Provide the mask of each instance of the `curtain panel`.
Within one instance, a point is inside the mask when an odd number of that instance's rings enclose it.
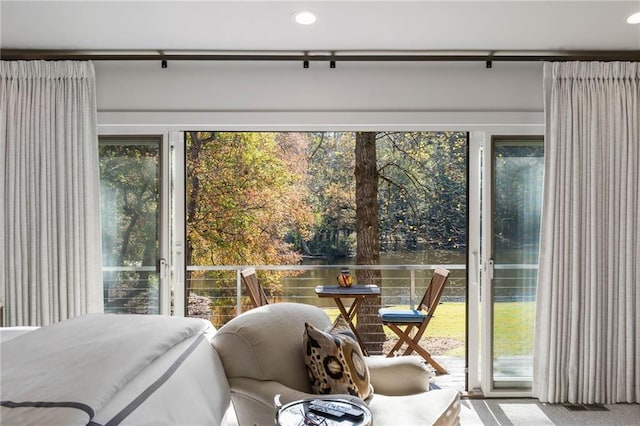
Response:
[[[638,290],[640,279],[640,87],[640,63],[569,62],[544,64],[545,132],[545,169],[535,336],[534,379],[534,395],[543,402],[562,403],[593,403],[640,402],[640,295]]]
[[[4,306],[5,325],[45,325],[81,314],[103,311],[98,151],[96,95],[93,63],[87,62],[58,61],[0,61],[0,203],[0,301]]]

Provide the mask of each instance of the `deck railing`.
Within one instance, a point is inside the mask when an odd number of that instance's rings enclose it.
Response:
[[[326,308],[336,308],[331,299],[317,297],[314,290],[317,285],[337,285],[336,276],[342,268],[348,268],[355,279],[358,270],[379,270],[382,276],[381,283],[381,302],[383,306],[396,305],[416,305],[431,277],[431,271],[438,267],[445,267],[451,271],[450,283],[442,300],[457,301],[463,302],[466,297],[466,264],[452,264],[450,265],[275,265],[253,266],[256,270],[260,282],[274,302],[289,302],[304,303]],[[209,317],[216,326],[220,326],[251,307],[239,273],[246,266],[191,266],[187,268],[190,278],[187,283],[187,291],[191,296],[189,302],[201,306],[203,296],[211,301],[212,312],[202,313],[188,305],[186,311],[193,316]],[[356,284],[366,284],[361,282],[356,280]]]
[[[260,282],[275,302],[292,302],[305,303],[326,308],[334,308],[332,300],[318,298],[313,289],[318,285],[332,285],[336,283],[335,276],[343,268],[349,268],[355,278],[358,270],[380,270],[382,275],[381,288],[381,305],[386,306],[398,305],[405,306],[414,306],[423,293],[434,269],[444,267],[451,271],[448,285],[442,298],[444,302],[466,302],[467,274],[465,264],[441,264],[437,265],[275,265],[253,266],[257,271]],[[240,271],[247,266],[189,266],[187,286],[187,313],[193,316],[199,316],[211,319],[216,326],[220,326],[251,307],[240,277]],[[112,312],[158,313],[158,302],[157,276],[154,267],[104,267],[106,310]],[[512,301],[535,301],[537,265],[499,265],[494,272],[494,284],[493,298],[495,302]]]

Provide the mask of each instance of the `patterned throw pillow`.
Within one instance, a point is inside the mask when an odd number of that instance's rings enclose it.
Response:
[[[305,322],[305,330],[303,338],[303,342],[305,353],[305,362],[311,383],[312,392],[319,394],[347,394],[357,396],[364,400],[371,396],[372,390],[369,381],[369,373],[361,350],[350,328],[344,319],[339,317],[335,324],[327,330],[321,330]]]

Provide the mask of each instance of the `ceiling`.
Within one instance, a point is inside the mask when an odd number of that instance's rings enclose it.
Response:
[[[508,51],[607,50],[640,50],[640,26],[625,23],[627,16],[640,11],[640,1],[553,1],[510,0],[494,1],[421,0],[415,1],[242,1],[22,1],[1,0],[0,5],[1,25],[0,44],[3,49],[125,50],[288,51],[423,51],[444,50],[467,51],[487,50]],[[317,14],[317,22],[311,26],[300,26],[293,21],[293,13],[301,10],[308,10]]]

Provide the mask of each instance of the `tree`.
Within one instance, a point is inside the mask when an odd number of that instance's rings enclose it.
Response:
[[[431,248],[433,252],[456,250],[463,250],[466,246],[466,164],[467,156],[466,132],[390,132],[379,134],[378,143],[379,167],[381,184],[379,193],[381,237],[384,250],[397,251],[406,250],[411,251]]]
[[[301,171],[306,170],[304,163],[304,149],[282,149],[282,145],[296,146],[295,134],[279,135],[272,133],[219,132],[188,132],[186,136],[188,157],[187,166],[187,255],[188,265],[233,265],[296,264],[301,257],[285,237],[295,234],[305,237],[314,218],[307,203],[306,181]],[[196,279],[224,281],[221,273],[190,273],[190,282]],[[273,278],[264,283],[275,294],[281,290],[276,283],[278,274],[273,274]],[[219,284],[214,291],[217,298],[227,296]]]
[[[446,259],[450,251],[463,251],[466,246],[466,188],[467,136],[465,132],[378,132],[376,144],[379,186],[378,191],[378,204],[381,251],[402,252],[425,251],[434,263]],[[309,185],[316,216],[315,225],[309,245],[312,253],[321,253],[331,260],[337,257],[350,257],[355,253],[356,227],[354,171],[355,164],[354,151],[356,134],[348,132],[323,132],[309,134]]]
[[[349,132],[322,132],[305,134],[310,141],[308,145],[308,164],[310,204],[314,207],[316,217],[315,224],[309,243],[310,254],[321,254],[330,260],[341,258],[351,257],[355,251],[355,186],[353,177],[354,163],[354,134]]]
[[[232,265],[297,263],[299,256],[283,238],[291,231],[305,234],[312,221],[311,211],[306,201],[306,192],[303,175],[295,172],[299,167],[300,157],[287,157],[293,151],[281,149],[274,133],[216,132],[187,132],[189,156],[187,167],[188,182],[187,186],[188,252],[189,265]]]
[[[356,263],[363,265],[378,265],[380,261],[380,246],[378,212],[378,175],[376,149],[376,132],[357,132],[355,148],[355,176],[357,239],[357,246]],[[358,331],[365,342],[369,353],[381,353],[385,338],[381,323],[378,317],[378,310],[381,306],[381,298],[379,297],[365,299],[359,308],[358,317]],[[357,282],[362,283],[381,285],[383,280],[379,269],[374,270],[365,269],[357,271]]]

